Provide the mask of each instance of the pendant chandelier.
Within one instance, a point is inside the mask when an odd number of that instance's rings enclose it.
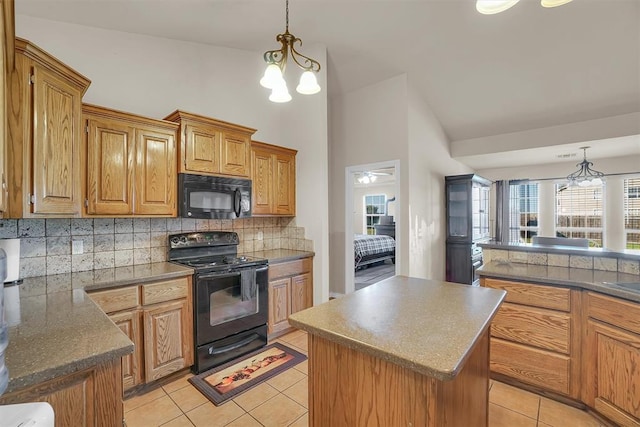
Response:
[[[318,93],[321,89],[317,82],[316,75],[320,70],[321,66],[318,62],[298,52],[295,48],[295,42],[302,46],[302,41],[289,32],[289,1],[286,0],[286,27],[285,32],[276,36],[276,40],[282,44],[280,49],[265,52],[263,56],[265,61],[268,65],[262,78],[259,83],[264,87],[272,90],[269,100],[277,103],[287,102],[292,99],[283,76],[287,63],[289,57],[304,71],[301,76],[300,81],[296,89],[297,92],[303,94],[313,94]]]
[[[586,151],[588,147],[580,147],[584,152],[584,160],[580,163],[577,164],[578,170],[572,173],[567,176],[570,185],[577,185],[581,187],[585,187],[601,185],[603,182],[604,173],[591,169],[593,163],[588,161],[586,155]]]
[[[485,14],[495,14],[506,10],[516,4],[520,0],[477,0],[476,4],[476,8],[480,13]],[[541,6],[549,8],[559,6],[568,3],[573,0],[541,0]]]

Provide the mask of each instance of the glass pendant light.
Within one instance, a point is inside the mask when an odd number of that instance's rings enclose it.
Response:
[[[283,78],[281,70],[279,66],[275,64],[269,64],[266,69],[264,74],[259,83],[264,87],[269,89],[273,89]]]
[[[289,102],[292,98],[289,92],[285,82],[283,78],[272,88],[272,92],[270,96],[269,95],[269,100],[276,103],[284,103]]]
[[[502,12],[510,8],[520,0],[477,0],[476,5],[477,11],[483,14],[494,14]]]
[[[573,0],[541,0],[541,5],[548,8],[555,7],[563,5],[572,1]]]
[[[296,89],[297,92],[301,94],[310,95],[318,93],[321,89],[317,81],[315,73],[311,71],[306,71],[302,73],[300,79],[299,84]]]

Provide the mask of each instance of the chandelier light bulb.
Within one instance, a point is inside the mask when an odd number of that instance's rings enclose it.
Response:
[[[266,68],[263,76],[260,81],[260,84],[264,87],[269,89],[273,89],[277,84],[279,80],[283,80],[282,73],[279,66],[275,64],[269,64]]]
[[[520,0],[477,0],[476,5],[477,11],[483,14],[494,14],[502,12],[510,8],[516,4]]]
[[[268,99],[272,102],[279,103],[284,103],[289,102],[292,98],[289,92],[284,79],[282,79],[272,88],[272,92]]]
[[[591,181],[591,185],[598,186],[603,184],[603,182],[601,178],[596,178]]]
[[[541,0],[541,4],[543,7],[550,8],[559,6],[563,5],[572,1],[573,0]]]
[[[318,93],[321,89],[317,81],[315,73],[312,71],[304,71],[301,76],[299,83],[296,89],[298,93],[306,95],[310,95]]]

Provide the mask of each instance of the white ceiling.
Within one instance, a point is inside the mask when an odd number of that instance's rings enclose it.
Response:
[[[538,0],[522,0],[506,12],[488,16],[477,13],[472,0],[290,0],[290,31],[303,40],[304,45],[323,44],[327,47],[328,64],[322,64],[327,71],[329,96],[348,92],[402,73],[407,73],[410,85],[428,101],[451,141],[463,140],[640,112],[640,0],[579,0],[551,9],[541,7]],[[121,31],[204,43],[254,51],[258,54],[277,47],[274,35],[284,31],[284,0],[18,0],[15,13]],[[628,154],[638,146],[632,143],[616,150]],[[589,157],[600,157],[596,149]]]

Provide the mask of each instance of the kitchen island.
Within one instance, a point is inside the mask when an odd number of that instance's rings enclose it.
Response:
[[[488,426],[489,354],[489,326],[505,295],[503,291],[400,276],[396,276],[349,295],[291,315],[288,321],[294,326],[309,333],[309,418],[311,426],[343,425],[356,426]]]

